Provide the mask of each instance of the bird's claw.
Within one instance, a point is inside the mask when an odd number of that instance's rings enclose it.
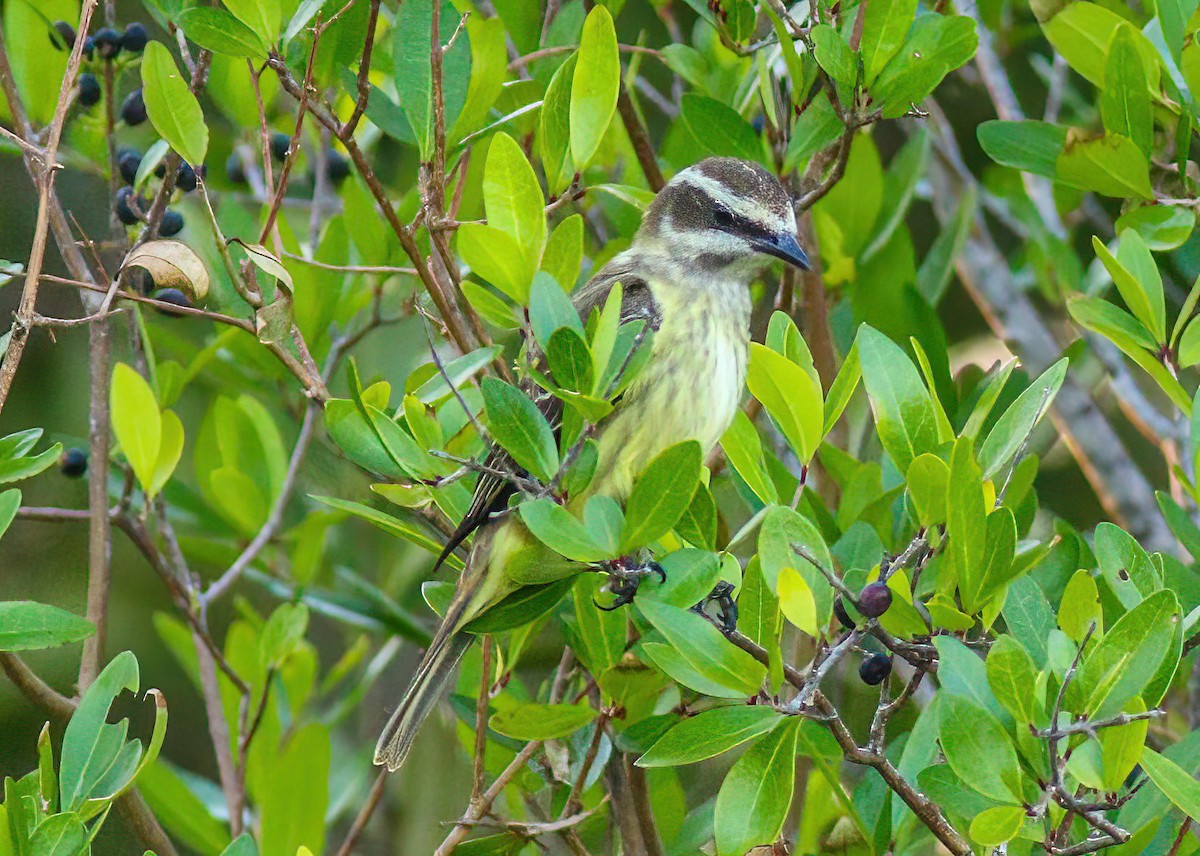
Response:
[[[615,600],[607,606],[594,601],[595,605],[603,611],[612,611],[633,602],[635,596],[643,579],[653,574],[658,576],[660,583],[665,583],[667,578],[665,571],[657,562],[652,561],[638,565],[632,565],[622,560],[616,560],[606,564],[606,570],[609,575],[608,590],[615,596]]]
[[[723,632],[727,634],[731,633],[737,629],[738,611],[737,603],[733,598],[734,586],[727,581],[720,581],[708,596],[692,607],[693,611],[707,616],[706,609],[709,603],[715,603],[717,607],[717,613],[716,617]]]

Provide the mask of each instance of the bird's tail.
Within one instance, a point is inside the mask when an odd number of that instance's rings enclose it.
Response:
[[[452,622],[444,622],[422,660],[400,704],[393,713],[380,737],[375,750],[374,763],[386,767],[389,772],[397,770],[403,763],[424,720],[436,705],[450,681],[459,662],[473,640],[472,634],[455,630]]]

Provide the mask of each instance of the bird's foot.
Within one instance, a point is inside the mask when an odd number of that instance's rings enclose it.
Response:
[[[658,575],[660,582],[666,583],[666,574],[662,567],[656,562],[637,563],[632,560],[622,558],[603,563],[603,570],[609,574],[608,590],[615,596],[615,600],[607,606],[596,603],[597,608],[606,611],[612,611],[622,606],[632,603],[642,581],[650,575]]]
[[[734,586],[726,581],[722,581],[717,584],[709,595],[694,606],[692,610],[703,615],[708,616],[707,608],[709,604],[715,604],[717,609],[716,616],[720,629],[727,634],[731,633],[737,629],[738,609],[736,602],[733,598]]]

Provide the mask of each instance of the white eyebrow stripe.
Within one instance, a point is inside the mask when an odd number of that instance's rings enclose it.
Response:
[[[698,169],[690,168],[678,174],[675,180],[686,184],[702,192],[710,198],[725,205],[737,214],[755,223],[765,226],[770,226],[773,219],[765,208],[754,200],[735,193],[726,185],[702,173]]]

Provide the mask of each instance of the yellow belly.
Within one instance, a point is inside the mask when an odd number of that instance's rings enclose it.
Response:
[[[696,439],[706,454],[718,441],[731,422],[740,401],[744,385],[747,356],[749,304],[729,306],[727,297],[721,294],[689,294],[684,300],[655,288],[655,296],[663,310],[663,321],[653,340],[653,356],[636,382],[626,393],[617,412],[604,423],[598,437],[599,455],[596,473],[586,494],[603,494],[624,502],[631,489],[634,478],[661,451],[684,440]]]

